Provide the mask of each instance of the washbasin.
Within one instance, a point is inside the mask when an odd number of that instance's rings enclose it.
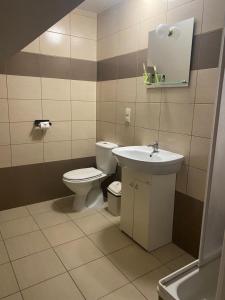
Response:
[[[159,149],[157,153],[153,153],[153,147],[149,146],[129,146],[125,147],[121,147],[111,150],[117,159],[120,166],[123,167],[127,167],[139,170],[140,171],[149,173],[155,175],[161,175],[172,174],[176,173],[180,170],[181,166],[184,156],[179,154],[164,150]]]

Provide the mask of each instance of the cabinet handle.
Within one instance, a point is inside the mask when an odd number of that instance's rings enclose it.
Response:
[[[130,183],[129,186],[133,188],[134,187],[134,183]]]
[[[137,191],[139,187],[138,188],[138,184],[137,185],[136,183],[135,188]]]

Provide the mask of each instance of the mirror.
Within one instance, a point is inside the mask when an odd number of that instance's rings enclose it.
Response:
[[[190,68],[192,45],[194,25],[194,17],[171,25],[163,24],[158,25],[155,31],[149,32],[148,62],[147,68],[144,66],[145,73],[144,78],[145,82],[149,88],[166,87],[173,87],[175,86],[180,87],[189,85]]]

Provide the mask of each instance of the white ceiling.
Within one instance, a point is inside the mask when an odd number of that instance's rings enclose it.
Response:
[[[100,13],[105,10],[122,1],[123,0],[86,0],[78,7],[81,9],[83,9],[98,13]]]

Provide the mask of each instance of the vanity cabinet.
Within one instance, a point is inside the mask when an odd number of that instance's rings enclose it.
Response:
[[[134,170],[127,167],[122,167],[122,187],[121,210],[121,230],[123,231],[135,240],[139,244],[147,250],[151,251],[172,241],[172,229],[173,223],[174,201],[176,174],[164,175],[152,175]]]

